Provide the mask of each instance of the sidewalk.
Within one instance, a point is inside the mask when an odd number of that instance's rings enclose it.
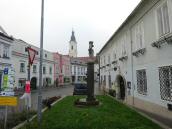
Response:
[[[135,108],[136,110],[144,114],[145,114],[151,118],[169,127],[168,129],[172,129],[172,120],[170,119],[165,118],[161,116],[148,112],[137,108]]]

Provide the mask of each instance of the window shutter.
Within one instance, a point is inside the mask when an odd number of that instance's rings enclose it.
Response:
[[[162,8],[163,12],[164,28],[164,33],[168,33],[170,30],[169,23],[169,19],[168,12],[167,1],[163,6]]]
[[[158,27],[159,36],[161,36],[163,33],[163,29],[162,16],[161,8],[158,8],[157,13]]]

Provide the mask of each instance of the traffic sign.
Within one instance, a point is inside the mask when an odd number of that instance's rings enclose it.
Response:
[[[0,96],[0,106],[17,106],[17,97],[10,97],[4,96]]]
[[[8,68],[4,68],[4,74],[8,74]]]

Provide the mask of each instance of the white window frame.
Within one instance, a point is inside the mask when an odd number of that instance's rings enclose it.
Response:
[[[133,39],[134,43],[134,46],[135,50],[133,51],[135,51],[145,48],[145,44],[144,33],[144,22],[143,21],[139,21],[135,26],[133,29],[134,33],[134,41]]]
[[[126,34],[125,33],[122,39],[122,56],[126,56],[127,54],[126,46],[127,38]]]
[[[49,74],[52,75],[52,70],[53,72],[52,67],[53,66],[50,66],[49,69]]]
[[[46,66],[43,66],[43,74],[45,75],[47,73],[46,70]],[[45,72],[44,70],[45,67]]]
[[[110,54],[108,54],[108,64],[110,64],[111,58]]]
[[[171,2],[167,0],[164,0],[157,8],[155,11],[156,13],[155,12],[156,16],[156,21],[157,35],[158,39],[170,33],[171,32],[171,28],[170,23],[171,22],[170,13],[169,14],[170,10],[170,6],[172,6]],[[160,34],[159,22],[157,21],[159,21],[158,18],[159,20],[158,15],[158,10],[161,9],[161,13],[162,13],[162,9],[164,5],[165,3],[167,6],[168,21],[167,21],[169,25],[169,26],[168,30],[169,29],[167,32],[163,29],[165,29],[164,18],[163,19],[162,17],[164,17],[163,13],[162,15],[161,19],[162,18],[161,21],[162,19],[162,32],[161,33],[163,34]]]
[[[26,71],[26,67],[24,62],[20,62],[20,73],[25,73]],[[23,68],[22,66],[21,68],[21,64],[24,64]]]
[[[37,65],[34,64],[33,67],[33,73],[37,73]],[[34,69],[34,67],[35,67],[35,68]]]
[[[5,58],[9,58],[10,56],[10,46],[6,45],[3,45],[3,55],[1,55]]]

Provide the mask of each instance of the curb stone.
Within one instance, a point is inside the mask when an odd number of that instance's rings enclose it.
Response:
[[[172,128],[171,128],[164,124],[159,121],[156,120],[152,118],[146,114],[144,113],[139,111],[133,107],[129,105],[128,105],[125,103],[121,101],[120,101],[113,97],[107,94],[107,96],[108,96],[117,101],[120,103],[121,103],[125,105],[131,109],[135,111],[144,117],[150,120],[160,126],[161,128],[166,129],[172,129]]]
[[[25,121],[12,128],[13,129],[18,129],[24,126],[27,122],[27,120],[25,120]],[[60,101],[66,97],[67,96],[62,96],[62,97],[50,105],[53,106]],[[36,119],[37,114],[33,116],[32,116],[29,120],[30,123],[35,117]],[[48,108],[46,106],[43,110],[42,108],[42,112],[41,110],[42,113],[46,111]]]

